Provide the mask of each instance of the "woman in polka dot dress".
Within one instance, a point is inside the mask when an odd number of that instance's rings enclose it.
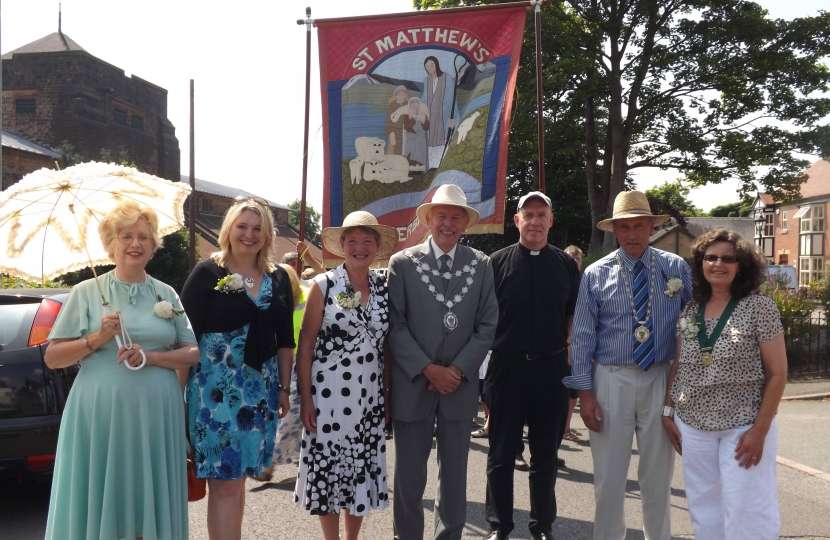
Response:
[[[297,371],[301,403],[301,417],[304,427],[295,500],[312,514],[319,516],[325,540],[338,540],[340,510],[345,514],[345,540],[356,540],[364,516],[372,509],[384,509],[388,504],[384,427],[387,420],[388,377],[384,377],[384,340],[389,327],[388,298],[385,277],[369,269],[374,259],[388,257],[398,240],[395,229],[377,224],[376,218],[366,212],[355,212],[346,217],[342,227],[325,228],[321,238],[329,253],[345,258],[345,262],[334,270],[315,278],[309,291],[300,337]]]

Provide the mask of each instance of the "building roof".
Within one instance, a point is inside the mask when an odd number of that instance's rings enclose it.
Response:
[[[746,239],[753,239],[755,232],[755,227],[753,218],[747,217],[686,217],[687,225],[681,231],[695,238],[711,230],[721,227],[739,234]],[[678,228],[679,226],[672,217],[660,230],[654,232],[648,242],[653,243]]]
[[[759,193],[758,195],[761,199],[764,204],[768,206],[771,205],[775,204],[775,200],[771,194],[763,193]]]
[[[814,197],[830,195],[830,163],[826,160],[818,160],[803,172],[810,178],[800,187],[801,197],[805,199]]]
[[[11,59],[13,55],[24,53],[40,53],[51,52],[74,51],[86,51],[68,36],[60,32],[55,32],[3,55],[1,59]]]
[[[60,157],[60,153],[53,149],[33,142],[20,135],[6,131],[2,131],[2,146],[28,152],[42,155],[56,159]]]
[[[236,188],[196,178],[195,183],[196,191],[233,199],[237,196],[241,195],[251,197],[260,197],[258,195]],[[275,208],[289,210],[286,206],[280,204],[266,199],[271,207]],[[181,175],[181,182],[185,183],[189,185],[190,179],[189,175]]]

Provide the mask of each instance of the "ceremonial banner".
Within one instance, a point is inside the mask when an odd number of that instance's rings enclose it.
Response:
[[[396,250],[421,243],[429,230],[418,222],[415,208],[431,198],[438,185],[456,183],[465,193],[469,204],[481,213],[481,221],[468,233],[503,232],[506,163],[512,101],[528,4],[504,4],[488,6],[427,11],[372,17],[317,20],[320,57],[325,170],[323,226],[339,226],[347,214],[358,209],[372,212],[380,223],[398,228],[400,240]]]

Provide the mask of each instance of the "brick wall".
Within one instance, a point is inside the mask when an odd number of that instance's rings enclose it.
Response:
[[[45,167],[46,168],[54,169],[54,162],[52,158],[41,154],[37,154],[3,146],[2,151],[2,190],[6,189],[18,181],[27,174]]]
[[[775,256],[775,264],[788,264],[798,268],[799,240],[799,234],[800,220],[792,218],[798,210],[798,206],[794,204],[778,206],[779,212],[775,217],[774,223],[775,227],[775,244],[774,248]],[[786,234],[782,228],[783,214],[786,210],[788,216],[787,231]],[[781,261],[782,255],[786,256],[787,262],[783,263]]]
[[[125,147],[129,157],[141,170],[176,181],[180,180],[180,151],[174,127],[167,118],[167,90],[134,76],[126,77],[123,70],[102,61],[83,51],[19,54],[2,62],[3,76],[2,109],[4,130],[17,132],[30,139],[57,147],[66,139],[85,160],[101,161],[101,149],[107,149],[116,160],[119,147]],[[35,112],[17,112],[18,99],[35,100]],[[126,113],[126,123],[119,123],[117,109]],[[141,122],[133,123],[133,118],[140,118]]]

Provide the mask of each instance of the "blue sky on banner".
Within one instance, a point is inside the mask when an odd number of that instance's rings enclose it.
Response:
[[[107,0],[63,0],[63,32],[99,58],[168,90],[168,116],[176,127],[182,154],[182,173],[189,173],[189,79],[196,79],[196,170],[199,178],[241,188],[285,204],[299,197],[301,188],[304,109],[305,29],[295,23],[310,5],[316,18],[331,18],[412,11],[412,0],[357,1],[329,0],[303,0],[211,2],[200,0],[134,0],[126,3]],[[57,31],[58,0],[3,0],[0,9],[0,50],[5,53]],[[316,31],[312,34],[311,110],[308,195],[310,204],[321,210],[323,183],[322,123]],[[827,0],[758,0],[775,17],[790,18],[815,14],[819,9],[828,9]],[[733,183],[696,189],[690,195],[695,204],[706,209],[737,199]],[[672,171],[653,171],[639,174],[636,181],[642,190],[677,176]]]

